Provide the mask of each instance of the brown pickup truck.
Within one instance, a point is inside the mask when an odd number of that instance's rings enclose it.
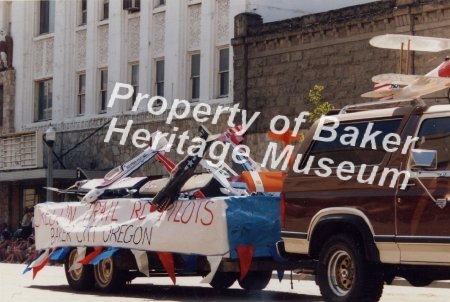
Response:
[[[305,256],[317,260],[316,281],[326,301],[377,301],[381,296],[384,283],[390,283],[396,276],[406,278],[413,286],[425,286],[436,280],[450,279],[450,105],[427,106],[423,104],[396,108],[370,110],[336,115],[334,122],[324,123],[317,122],[308,133],[298,152],[302,157],[289,172],[284,182],[283,191],[285,214],[282,235],[285,252],[295,256]]]

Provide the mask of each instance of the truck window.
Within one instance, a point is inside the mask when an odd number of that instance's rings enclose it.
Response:
[[[360,146],[369,123],[370,122],[346,123],[341,123],[336,130],[337,134],[337,138],[333,141],[329,142],[315,141],[309,155],[313,155],[315,158],[312,168],[318,168],[317,162],[322,158],[328,158],[333,160],[334,164],[330,164],[329,167],[337,167],[341,162],[346,161],[352,162],[356,166],[360,166],[361,164],[372,165],[376,165],[381,163],[386,152],[382,146],[382,141],[387,134],[396,133],[402,120],[401,119],[370,121],[373,125],[371,133],[378,131],[382,132],[375,138],[376,150],[371,148],[371,143],[367,143],[364,149],[360,147]],[[341,144],[341,139],[342,135],[350,134],[354,133],[344,129],[349,126],[354,127],[359,130],[355,146]],[[330,132],[326,131],[320,137],[324,137]],[[349,141],[350,137],[344,140]]]
[[[425,119],[422,123],[418,135],[419,139],[416,143],[415,148],[422,149],[433,150],[437,150],[437,170],[450,170],[450,117],[442,117],[440,118],[433,118]]]

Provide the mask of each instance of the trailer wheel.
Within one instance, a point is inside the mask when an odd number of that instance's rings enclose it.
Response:
[[[242,288],[246,290],[261,290],[263,289],[267,286],[271,279],[272,275],[272,271],[249,271],[247,275],[241,280],[238,280],[238,282],[241,287]]]
[[[219,290],[226,289],[232,286],[237,279],[238,277],[238,273],[230,272],[216,272],[210,284],[213,288]]]
[[[319,260],[316,278],[322,295],[326,301],[332,301],[336,302],[347,301],[378,301],[382,293],[384,282],[380,271],[375,263],[369,263],[365,258],[362,247],[354,238],[341,234],[332,237],[325,243],[319,256]]]
[[[126,281],[126,272],[119,271],[116,264],[113,256],[104,259],[94,266],[94,270],[95,284],[98,289],[103,292],[107,292],[107,293],[120,291],[125,285]]]
[[[70,287],[75,290],[88,290],[93,289],[94,285],[94,274],[92,265],[84,265],[80,268],[70,271],[69,270],[73,264],[76,258],[77,254],[77,248],[71,250],[65,259],[64,263],[64,267],[66,278]]]

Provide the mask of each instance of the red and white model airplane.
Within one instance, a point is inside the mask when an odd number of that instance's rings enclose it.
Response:
[[[392,73],[375,75],[371,80],[376,83],[375,90],[362,94],[362,97],[398,100],[404,100],[413,99],[445,89],[450,87],[450,60],[447,56],[442,63],[431,71],[424,75],[409,75],[409,65],[410,51],[415,51],[438,52],[450,49],[450,39],[429,37],[391,34],[373,37],[369,43],[374,47],[400,50],[400,74]],[[406,74],[402,74],[403,70],[403,54],[406,45]]]

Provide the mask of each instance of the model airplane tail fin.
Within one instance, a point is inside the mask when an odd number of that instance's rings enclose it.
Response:
[[[79,180],[83,180],[90,179],[87,175],[86,173],[82,168],[78,167],[76,169],[76,178],[77,182]]]
[[[283,142],[285,146],[289,145],[299,140],[301,136],[298,132],[295,136],[292,135],[293,131],[289,129],[287,131],[282,134],[277,134],[271,131],[268,131],[267,133],[268,137],[272,139],[272,140],[279,141]]]

